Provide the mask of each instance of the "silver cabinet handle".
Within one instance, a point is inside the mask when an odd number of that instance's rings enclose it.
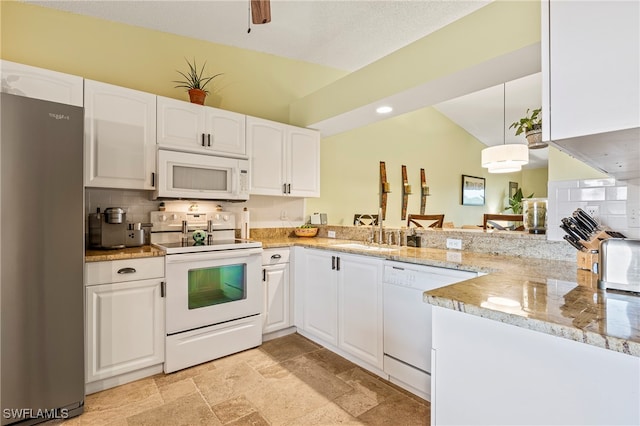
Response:
[[[129,267],[125,267],[127,268],[122,268],[117,271],[118,274],[128,274],[135,273],[137,272],[135,268]]]
[[[205,135],[206,134],[202,133],[202,145],[203,147],[206,146],[205,143]]]
[[[281,255],[279,254],[275,254],[271,256],[271,259],[280,259],[281,257]]]
[[[161,284],[161,289],[160,287],[161,292],[161,296],[162,298],[166,297],[166,282],[163,281],[159,284]]]

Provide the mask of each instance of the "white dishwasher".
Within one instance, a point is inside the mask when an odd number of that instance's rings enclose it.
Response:
[[[390,376],[390,381],[430,401],[431,342],[432,338],[431,319],[431,306],[423,301],[423,292],[429,290],[477,277],[479,273],[389,261],[385,261],[383,277],[384,303],[384,372]]]

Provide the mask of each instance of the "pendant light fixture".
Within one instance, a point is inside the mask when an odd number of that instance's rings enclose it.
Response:
[[[527,164],[529,160],[529,154],[527,145],[521,144],[506,144],[506,84],[503,83],[503,144],[489,147],[482,150],[481,155],[481,159],[482,167],[487,168],[489,173],[508,173],[520,171],[523,165]]]

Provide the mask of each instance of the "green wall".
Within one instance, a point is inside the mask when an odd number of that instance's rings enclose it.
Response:
[[[289,122],[289,104],[345,75],[344,71],[247,50],[211,43],[189,38],[12,1],[1,1],[1,27],[0,55],[3,59],[58,71],[182,100],[189,100],[185,89],[176,89],[172,81],[182,79],[176,70],[186,71],[188,68],[184,58],[195,59],[200,63],[208,62],[206,69],[208,74],[225,73],[213,82],[219,97],[209,96],[205,104],[250,115],[282,122]]]
[[[442,67],[464,67],[471,61],[539,41],[539,32],[531,31],[532,25],[518,26],[524,20],[521,11],[532,9],[533,14],[539,13],[536,2],[498,2],[480,10],[464,22],[475,22],[471,28],[460,27],[462,20],[453,27],[426,38],[381,61],[349,75],[344,71],[275,56],[73,14],[12,1],[1,1],[0,6],[0,58],[67,73],[187,101],[187,94],[173,83],[179,76],[176,70],[186,70],[185,58],[196,58],[200,63],[206,60],[208,73],[224,72],[224,77],[216,80],[219,97],[208,96],[207,105],[282,122],[289,122],[291,105],[297,103],[303,116],[313,110],[312,106],[329,94],[330,102],[317,112],[321,115],[352,100],[342,94],[330,95],[344,84],[375,95],[392,93],[397,84],[416,84],[416,78],[426,81],[411,61],[421,49],[435,49],[443,55],[442,61],[420,64],[437,74],[444,72]],[[409,214],[419,210],[419,168],[425,168],[432,195],[427,200],[427,213],[445,212],[447,220],[457,225],[480,223],[483,212],[499,212],[503,210],[509,181],[518,182],[525,192],[546,193],[545,172],[527,172],[504,175],[490,175],[480,167],[480,151],[484,146],[433,108],[427,108],[324,139],[321,146],[321,198],[307,200],[307,212],[328,212],[331,224],[351,224],[355,213],[376,213],[379,197],[379,161],[385,161],[393,191],[388,200],[388,225],[401,226],[400,165],[407,165],[413,193],[409,198]],[[579,178],[596,171],[551,148],[549,178],[556,180]],[[462,174],[485,177],[487,190],[485,207],[460,206],[460,183]],[[455,33],[461,34],[458,46],[464,46],[471,37],[504,39],[512,31],[513,39],[494,44],[481,42],[474,50],[488,49],[491,53],[475,51],[471,57],[447,53],[450,46],[438,46],[438,40]],[[476,26],[493,20],[491,13],[508,27]],[[378,85],[381,79],[389,81],[387,85]],[[399,78],[399,72],[412,79]]]
[[[431,195],[427,199],[426,213],[444,213],[446,222],[453,222],[456,227],[466,224],[481,224],[483,213],[497,213],[503,211],[506,202],[509,180],[523,186],[523,172],[507,174],[490,174],[480,166],[480,152],[485,146],[432,107],[420,110],[327,138],[322,141],[321,158],[321,198],[307,200],[307,212],[324,212],[328,214],[329,223],[337,225],[352,225],[354,214],[377,213],[379,202],[379,163],[384,160],[392,192],[388,196],[386,225],[399,227],[407,223],[401,219],[402,195],[401,165],[406,165],[412,193],[409,197],[407,213],[419,213],[420,201],[420,168],[424,168]],[[486,178],[486,206],[461,206],[461,184],[462,174]],[[546,195],[546,168],[539,173],[530,173],[527,185],[544,186]],[[537,181],[542,176],[543,182]]]

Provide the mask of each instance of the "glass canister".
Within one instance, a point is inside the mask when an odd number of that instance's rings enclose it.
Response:
[[[523,223],[525,228],[529,233],[536,234],[545,234],[547,225],[547,198],[531,198],[529,199],[523,199],[522,201]]]

